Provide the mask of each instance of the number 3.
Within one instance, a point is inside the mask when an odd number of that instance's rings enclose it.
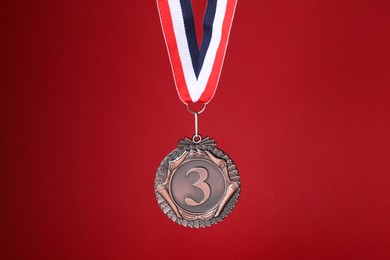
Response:
[[[210,189],[209,185],[205,182],[208,176],[208,171],[204,168],[203,168],[197,167],[199,168],[194,168],[190,170],[186,173],[186,177],[187,176],[192,173],[197,173],[199,176],[199,180],[198,180],[193,184],[191,184],[195,187],[199,188],[203,193],[203,199],[199,202],[194,201],[192,198],[185,198],[185,203],[190,206],[196,206],[200,205],[206,201],[210,196]]]

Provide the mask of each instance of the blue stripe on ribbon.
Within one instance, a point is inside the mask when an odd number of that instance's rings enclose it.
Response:
[[[181,7],[182,11],[186,36],[192,62],[193,67],[196,77],[198,77],[202,67],[207,51],[209,47],[212,35],[213,24],[216,12],[217,0],[210,0],[208,1],[203,23],[203,35],[200,49],[199,49],[197,41],[195,26],[192,7],[191,0],[180,0]]]
[[[180,0],[184,23],[187,41],[195,74],[198,69],[199,65],[199,51],[196,34],[192,7],[191,2],[190,0]]]
[[[200,49],[199,58],[199,63],[198,70],[196,73],[197,78],[203,65],[204,60],[209,46],[210,44],[213,28],[213,24],[216,12],[217,2],[216,0],[209,0],[207,6],[204,18],[203,25],[203,35]]]

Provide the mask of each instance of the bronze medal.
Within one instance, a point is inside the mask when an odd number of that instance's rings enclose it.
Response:
[[[228,0],[224,1],[208,0],[203,23],[203,37],[200,46],[198,45],[192,8],[191,0],[172,1],[162,0],[157,0],[157,4],[163,33],[173,72],[176,88],[180,99],[195,117],[195,132],[192,138],[185,138],[179,141],[178,147],[165,157],[157,170],[154,187],[157,201],[163,212],[173,221],[186,227],[197,228],[210,226],[219,222],[231,213],[237,202],[240,192],[240,179],[237,168],[229,156],[217,147],[213,139],[207,137],[203,139],[198,132],[198,115],[202,113],[215,94],[217,87],[226,51],[237,0]],[[204,105],[199,109],[193,109],[189,106]]]
[[[230,214],[238,200],[240,189],[240,178],[236,166],[229,156],[217,147],[213,139],[207,137],[199,142],[195,142],[188,138],[179,141],[178,148],[174,150],[164,158],[157,171],[155,181],[155,193],[157,201],[161,209],[171,220],[181,225],[193,228],[208,227],[221,221]]]

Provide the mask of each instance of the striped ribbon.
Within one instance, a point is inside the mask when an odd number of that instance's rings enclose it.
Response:
[[[174,77],[177,91],[182,102],[186,104],[190,102],[201,102],[207,104],[214,96],[218,83],[225,55],[237,0],[208,0],[207,6],[203,23],[203,35],[201,44],[199,49],[197,42],[194,19],[190,0],[157,0],[160,19]]]

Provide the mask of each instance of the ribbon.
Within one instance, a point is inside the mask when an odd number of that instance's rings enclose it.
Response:
[[[201,44],[199,49],[197,42],[194,19],[190,0],[157,0],[158,9],[162,28],[169,56],[176,87],[179,96],[182,102],[186,104],[193,102],[209,103],[215,93],[221,72],[233,19],[237,0],[208,0],[207,6],[203,23],[203,35]]]

